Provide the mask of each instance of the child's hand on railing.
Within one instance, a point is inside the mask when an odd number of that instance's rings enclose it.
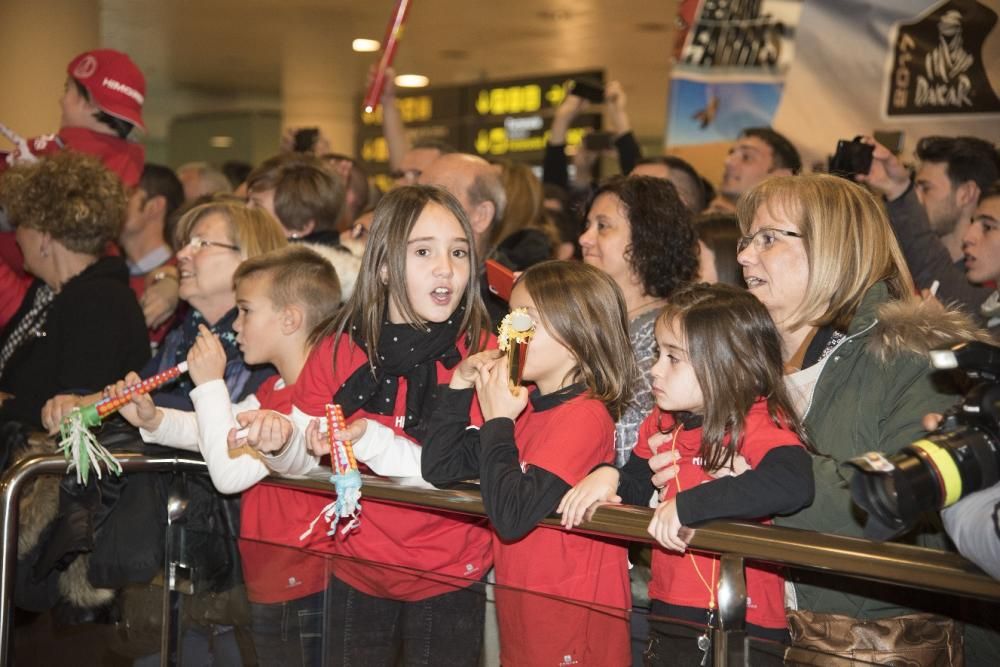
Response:
[[[675,498],[663,502],[658,506],[648,527],[648,532],[660,545],[669,550],[684,553],[687,547],[687,543],[692,539],[695,531],[685,527],[681,523],[678,516]]]
[[[155,404],[148,393],[133,392],[129,402],[124,404],[118,411],[131,425],[150,431],[155,431],[162,421],[163,413]],[[142,381],[136,372],[129,372],[124,379],[106,387],[104,394],[109,397],[116,398],[125,396],[125,389]]]
[[[264,454],[278,454],[287,446],[294,432],[294,427],[290,420],[279,413],[269,410],[253,410],[240,413],[236,416],[237,423],[241,426],[240,430],[231,429],[227,437],[227,443],[230,449],[235,449],[248,446]]]
[[[602,466],[592,472],[563,496],[556,512],[562,515],[561,523],[564,528],[572,528],[578,526],[585,519],[589,521],[598,507],[604,504],[621,504],[622,500],[617,491],[620,479],[620,472],[612,466]]]

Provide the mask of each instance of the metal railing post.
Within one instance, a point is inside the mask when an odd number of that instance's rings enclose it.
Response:
[[[184,546],[183,526],[189,499],[184,477],[178,476],[172,480],[167,500],[167,522],[164,549],[164,585],[162,605],[161,655],[161,666],[172,667],[182,664],[182,643],[183,629],[181,621],[182,603],[182,593],[191,595],[193,591],[189,569],[184,564],[186,550]]]
[[[13,642],[11,627],[12,623],[15,575],[18,553],[18,543],[19,499],[22,491],[28,482],[40,473],[65,474],[66,463],[63,457],[30,457],[14,464],[0,479],[0,524],[2,528],[3,542],[0,554],[0,665],[10,664],[9,659]]]
[[[38,475],[48,474],[65,476],[67,463],[62,455],[36,455],[15,462],[0,478],[0,527],[3,543],[0,549],[0,666],[10,665],[10,655],[13,642],[12,627],[12,614],[18,551],[18,525],[20,496],[26,484]],[[139,454],[119,454],[115,456],[122,465],[123,473],[145,471],[152,472],[178,470],[206,470],[204,461],[174,457],[149,457]]]
[[[741,556],[734,554],[723,554],[720,559],[720,575],[717,595],[719,612],[719,623],[713,630],[713,657],[715,667],[748,667],[748,651],[745,621],[747,600],[744,562]]]

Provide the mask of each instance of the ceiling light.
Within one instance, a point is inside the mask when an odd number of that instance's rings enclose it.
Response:
[[[400,74],[395,77],[394,81],[397,86],[405,88],[421,88],[429,85],[429,80],[427,76],[416,74]]]
[[[221,135],[209,137],[209,145],[214,148],[224,149],[229,148],[233,145],[234,141],[233,136]]]
[[[356,52],[373,52],[378,51],[381,45],[377,40],[362,38],[357,38],[352,41],[352,49]]]

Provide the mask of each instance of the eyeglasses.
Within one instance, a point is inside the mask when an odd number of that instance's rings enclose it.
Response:
[[[767,227],[759,230],[751,235],[742,236],[739,240],[737,246],[738,252],[742,252],[752,244],[758,252],[769,250],[773,246],[775,241],[779,235],[788,237],[799,238],[803,237],[802,233]]]
[[[235,251],[240,251],[239,247],[235,245],[208,240],[197,236],[192,236],[185,246],[192,249],[193,252],[198,252],[207,247],[213,246]]]

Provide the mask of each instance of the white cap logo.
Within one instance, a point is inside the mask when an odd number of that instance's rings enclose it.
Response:
[[[97,68],[97,59],[92,55],[87,55],[78,63],[73,72],[73,77],[77,79],[87,79],[94,74]]]

